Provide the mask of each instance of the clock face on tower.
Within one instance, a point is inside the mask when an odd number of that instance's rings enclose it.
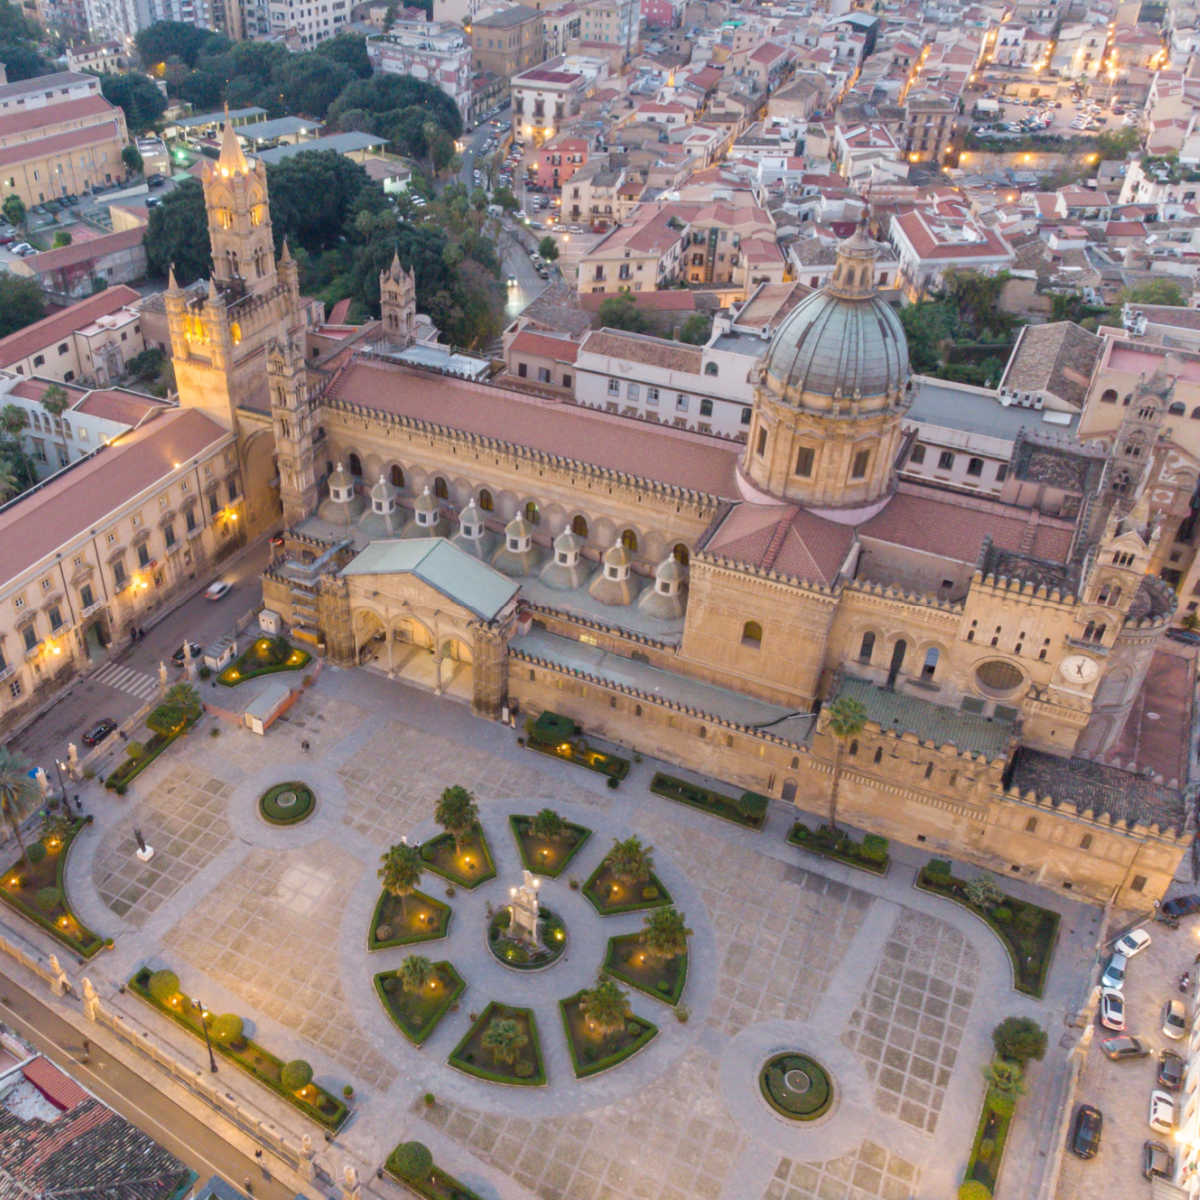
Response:
[[[1088,684],[1096,678],[1099,672],[1099,668],[1096,661],[1084,655],[1073,655],[1063,659],[1059,666],[1059,670],[1065,681],[1079,685]]]

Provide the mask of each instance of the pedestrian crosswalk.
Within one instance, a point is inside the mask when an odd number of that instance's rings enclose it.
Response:
[[[148,701],[156,696],[159,690],[158,681],[149,674],[126,667],[114,662],[109,662],[92,676],[93,680],[132,695],[144,701]]]

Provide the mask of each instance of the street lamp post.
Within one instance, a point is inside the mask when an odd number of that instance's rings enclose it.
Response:
[[[208,1012],[199,999],[192,1001],[200,1016],[204,1038],[210,1061],[210,1071],[216,1074],[217,1068],[208,1029]]]

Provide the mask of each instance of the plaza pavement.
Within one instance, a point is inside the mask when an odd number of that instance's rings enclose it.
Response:
[[[71,852],[67,888],[83,919],[117,944],[87,968],[105,1001],[152,1024],[156,1018],[117,988],[143,963],[172,966],[186,989],[215,1011],[236,1011],[252,1022],[256,1037],[283,1057],[307,1057],[324,1086],[354,1085],[356,1113],[336,1142],[365,1163],[377,1164],[401,1138],[427,1140],[442,1165],[488,1197],[554,1200],[938,1200],[954,1194],[974,1133],[993,1024],[1011,1013],[1033,1015],[1049,1029],[1051,1052],[1029,1071],[997,1198],[1034,1197],[1044,1169],[1064,1015],[1083,1000],[1100,913],[1063,897],[1015,885],[1063,914],[1062,935],[1043,1002],[1015,993],[1005,951],[984,924],[959,907],[911,888],[921,852],[897,846],[885,879],[807,855],[784,842],[792,810],[775,802],[763,833],[754,833],[648,793],[655,762],[639,763],[616,792],[596,774],[526,751],[504,726],[474,718],[466,708],[366,673],[326,668],[288,716],[263,738],[207,718],[137,779],[123,799],[92,786],[84,799],[97,818]],[[634,833],[654,847],[656,870],[693,928],[684,1024],[664,1004],[631,990],[634,1012],[659,1026],[656,1039],[629,1062],[591,1079],[575,1080],[570,1069],[556,1001],[593,981],[608,937],[639,928],[641,913],[600,919],[567,880],[586,878],[615,838]],[[416,951],[453,962],[469,984],[459,1006],[419,1050],[393,1027],[372,989],[373,973],[399,965],[407,950],[366,951],[380,853],[402,835],[417,841],[436,831],[432,809],[442,789],[456,782],[475,791],[499,875],[473,892],[457,888],[449,936]],[[501,905],[521,872],[506,815],[550,805],[594,832],[563,878],[543,883],[544,900],[567,919],[570,942],[564,961],[533,975],[510,972],[485,950],[485,905]],[[446,1065],[447,1054],[489,999],[529,1005],[536,1013],[550,1082],[543,1088],[506,1088],[465,1076]],[[811,1053],[831,1070],[837,1099],[819,1122],[797,1125],[776,1116],[757,1093],[757,1068],[771,1052],[792,1047]],[[318,793],[317,812],[299,827],[272,827],[257,817],[256,799],[269,783],[302,779]],[[233,1078],[297,1138],[312,1127],[248,1080]],[[133,858],[135,826],[157,851],[149,865]],[[426,873],[422,889],[443,899],[445,881]]]

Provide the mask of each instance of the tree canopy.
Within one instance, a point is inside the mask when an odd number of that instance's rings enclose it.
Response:
[[[650,327],[650,323],[640,311],[627,292],[607,298],[601,302],[598,313],[601,326],[633,332],[646,332]]]
[[[150,129],[164,112],[167,104],[166,98],[152,80],[139,73],[105,74],[101,76],[101,92],[107,100],[123,109],[129,132],[135,135],[143,133]]]
[[[39,46],[42,34],[37,25],[25,16],[19,7],[5,0],[0,0],[0,60],[4,65],[8,82],[14,82],[52,72],[54,68],[40,53]]]
[[[43,292],[36,281],[0,273],[0,337],[6,336],[42,318],[45,314],[45,304]]]
[[[164,276],[173,263],[178,282],[183,285],[210,274],[212,266],[206,214],[202,186],[198,180],[188,179],[164,197],[161,204],[151,210],[144,242],[146,248],[148,269],[152,275]]]

